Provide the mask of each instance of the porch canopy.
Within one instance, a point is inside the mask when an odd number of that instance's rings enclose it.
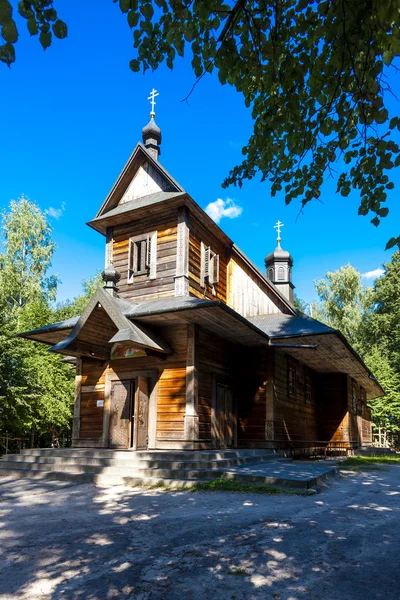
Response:
[[[146,302],[134,303],[113,295],[103,289],[98,289],[81,316],[19,334],[24,338],[50,344],[50,351],[57,352],[70,356],[86,356],[102,360],[109,360],[112,346],[117,342],[131,342],[133,346],[162,356],[172,352],[159,333],[160,327],[186,323],[195,323],[218,336],[243,346],[254,347],[265,346],[282,347],[283,351],[321,373],[339,372],[348,374],[363,386],[369,399],[384,395],[384,391],[366,365],[340,332],[300,312],[296,315],[274,314],[245,318],[221,301],[188,297],[174,297]]]

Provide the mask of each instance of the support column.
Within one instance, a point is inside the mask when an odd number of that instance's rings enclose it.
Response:
[[[265,432],[265,441],[273,441],[275,438],[275,424],[274,417],[275,419],[274,400],[274,353],[273,349],[267,349],[267,372],[266,395],[266,409]]]
[[[192,442],[199,439],[198,395],[198,387],[196,363],[196,324],[189,324],[187,331],[187,349],[186,372],[186,401],[185,424],[185,441]]]
[[[76,363],[75,389],[74,408],[73,422],[72,433],[72,446],[75,440],[79,439],[80,435],[80,421],[81,399],[82,375],[82,359],[77,356]]]
[[[177,256],[175,282],[175,296],[187,296],[189,293],[189,210],[185,207],[181,207],[178,211],[177,242]]]

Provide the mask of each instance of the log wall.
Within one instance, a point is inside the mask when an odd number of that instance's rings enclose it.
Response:
[[[276,351],[274,361],[274,409],[275,431],[275,440],[282,441],[313,441],[318,440],[317,414],[316,397],[317,377],[316,373],[310,370],[304,365],[288,356],[281,351]],[[296,391],[294,396],[289,396],[288,385],[288,370],[289,364],[296,369]],[[311,401],[306,401],[305,392],[305,376],[310,376],[312,383],[312,392]]]
[[[243,316],[250,317],[264,314],[281,313],[287,313],[288,309],[271,290],[267,284],[246,263],[240,256],[237,255],[229,260],[227,270],[227,304]]]
[[[156,440],[161,442],[165,440],[184,440],[184,423],[186,392],[186,361],[187,325],[161,328],[157,332],[173,350],[172,354],[164,358],[152,356],[116,360],[102,363],[99,361],[83,360],[82,367],[81,407],[80,416],[80,439],[100,442],[103,434],[103,407],[96,407],[97,400],[105,400],[105,384],[107,375],[121,379],[130,378],[130,374],[135,371],[144,371],[155,370],[157,374],[157,411]]]
[[[121,279],[118,285],[120,296],[137,301],[143,301],[170,296],[174,296],[174,277],[176,273],[177,235],[177,209],[164,208],[156,213],[156,217],[151,215],[131,223],[115,226],[112,233],[113,240],[112,247],[112,260],[115,267],[121,274]],[[157,252],[156,279],[150,280],[147,274],[136,276],[132,283],[128,283],[128,266],[129,238],[135,236],[149,233],[157,230]]]
[[[201,298],[219,299],[226,303],[227,275],[227,248],[198,221],[190,220],[189,243],[189,294]],[[215,284],[215,294],[213,294],[213,290],[211,285],[207,284],[203,288],[201,285],[201,241],[206,246],[210,246],[212,251],[219,255],[219,282]]]

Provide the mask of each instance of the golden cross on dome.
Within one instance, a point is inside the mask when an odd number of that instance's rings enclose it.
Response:
[[[155,116],[155,103],[156,105],[155,98],[160,94],[153,88],[148,99],[150,102],[152,109],[151,107],[150,117],[154,118]]]
[[[278,236],[277,239],[278,244],[280,243],[281,239],[280,235],[281,231],[281,227],[282,227],[285,225],[278,220],[277,224],[273,227],[278,230],[277,231]]]

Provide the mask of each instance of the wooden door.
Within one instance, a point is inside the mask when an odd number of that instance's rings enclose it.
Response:
[[[236,420],[234,399],[233,397],[232,388],[228,385],[217,383],[216,390],[215,425],[215,443],[218,448],[229,448],[237,446],[236,437]]]
[[[138,376],[135,397],[135,436],[136,444],[135,446],[137,450],[143,450],[148,448],[148,423],[149,401],[149,388],[148,379]]]
[[[109,447],[124,449],[129,448],[131,444],[132,416],[132,404],[131,400],[132,396],[132,382],[128,380],[122,381],[113,382],[111,390],[110,422],[109,431]]]

